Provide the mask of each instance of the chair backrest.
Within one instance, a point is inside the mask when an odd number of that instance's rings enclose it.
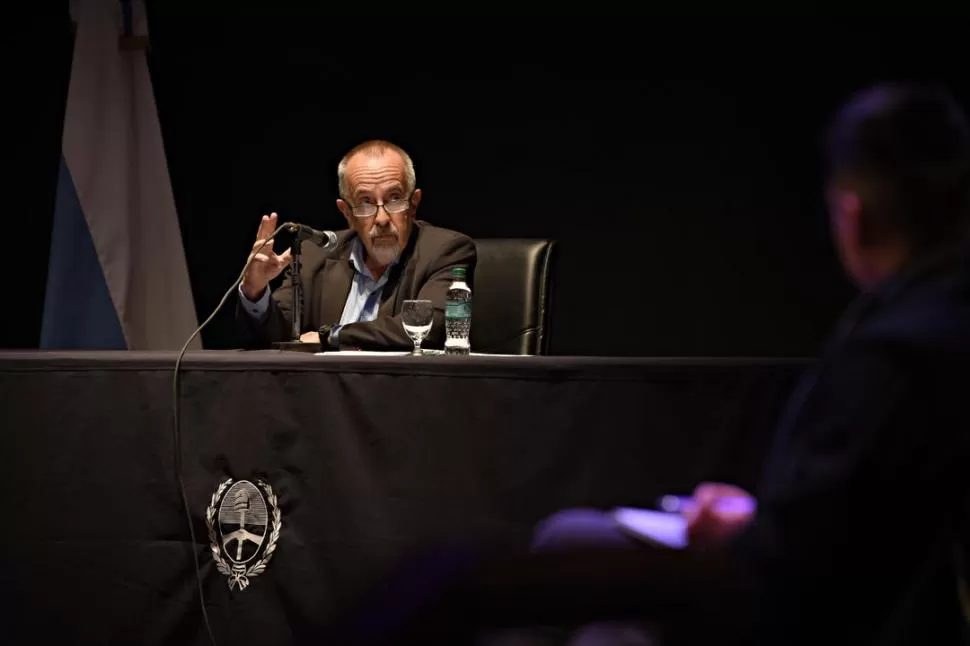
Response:
[[[967,577],[970,577],[970,563],[964,554],[962,546],[957,544],[954,551],[958,590],[958,598],[965,625],[964,626],[966,638],[970,644],[970,582]]]
[[[555,241],[538,239],[479,239],[475,241],[477,251],[477,261],[474,274],[473,299],[473,319],[470,342],[473,352],[526,355],[547,354],[548,348],[552,285],[556,246]]]

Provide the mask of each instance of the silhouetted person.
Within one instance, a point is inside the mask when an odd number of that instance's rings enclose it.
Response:
[[[825,191],[833,236],[843,267],[863,292],[845,314],[817,365],[802,378],[781,418],[760,485],[755,512],[718,512],[717,502],[727,496],[751,496],[728,484],[704,483],[696,489],[688,526],[692,546],[723,550],[738,557],[754,595],[745,606],[758,644],[908,644],[943,645],[964,643],[970,633],[970,598],[964,596],[970,523],[970,255],[970,129],[963,113],[946,91],[933,87],[882,84],[853,97],[837,115],[827,141],[829,169]],[[633,546],[634,540],[618,533],[608,514],[568,509],[542,523],[537,534],[537,548],[547,550],[596,545]]]

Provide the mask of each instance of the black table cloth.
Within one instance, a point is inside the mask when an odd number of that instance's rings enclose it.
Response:
[[[582,357],[315,356],[301,353],[212,351],[187,353],[181,372],[181,455],[196,544],[192,547],[173,462],[173,352],[0,352],[0,425],[3,435],[5,524],[0,561],[6,643],[39,643],[48,637],[73,643],[206,644],[192,555],[199,559],[209,620],[219,644],[291,644],[319,638],[347,608],[380,586],[386,575],[413,554],[450,543],[527,545],[533,524],[559,508],[580,506],[653,505],[659,494],[688,492],[701,479],[721,479],[752,487],[756,481],[772,427],[805,360],[727,359],[629,359]],[[217,570],[208,544],[206,513],[217,487],[227,478],[265,481],[275,494],[282,524],[272,559],[246,590],[229,590],[228,578]]]

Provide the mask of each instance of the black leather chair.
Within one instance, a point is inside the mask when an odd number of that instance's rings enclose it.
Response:
[[[970,644],[970,559],[964,553],[960,545],[955,545],[955,562],[957,577],[958,595],[961,611],[964,621],[965,637]]]
[[[472,352],[498,354],[539,355],[548,353],[552,278],[556,247],[555,241],[538,239],[479,239],[475,241],[477,249],[477,262],[474,275],[473,298],[473,320],[470,340]]]

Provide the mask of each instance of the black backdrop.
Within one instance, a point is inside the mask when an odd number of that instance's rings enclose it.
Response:
[[[818,137],[833,109],[852,91],[873,81],[894,78],[942,79],[966,102],[970,88],[960,68],[966,21],[837,23],[815,19],[760,20],[724,19],[442,19],[382,16],[348,17],[321,11],[252,8],[231,13],[150,2],[152,72],[198,313],[202,321],[240,270],[261,214],[270,210],[319,228],[337,228],[335,165],[347,148],[368,137],[390,138],[411,151],[425,196],[420,217],[477,236],[548,236],[562,242],[553,315],[553,354],[652,355],[811,355],[851,295],[831,248],[821,200]],[[24,251],[12,297],[20,309],[4,342],[7,347],[35,347],[38,342],[57,157],[71,46],[65,2],[61,10],[4,28],[22,44],[15,66],[8,139],[24,142],[9,153],[18,170],[6,204],[18,226],[29,224],[29,236],[7,229]],[[208,348],[233,347],[236,342],[227,311],[202,335]],[[615,335],[617,319],[629,333]]]

